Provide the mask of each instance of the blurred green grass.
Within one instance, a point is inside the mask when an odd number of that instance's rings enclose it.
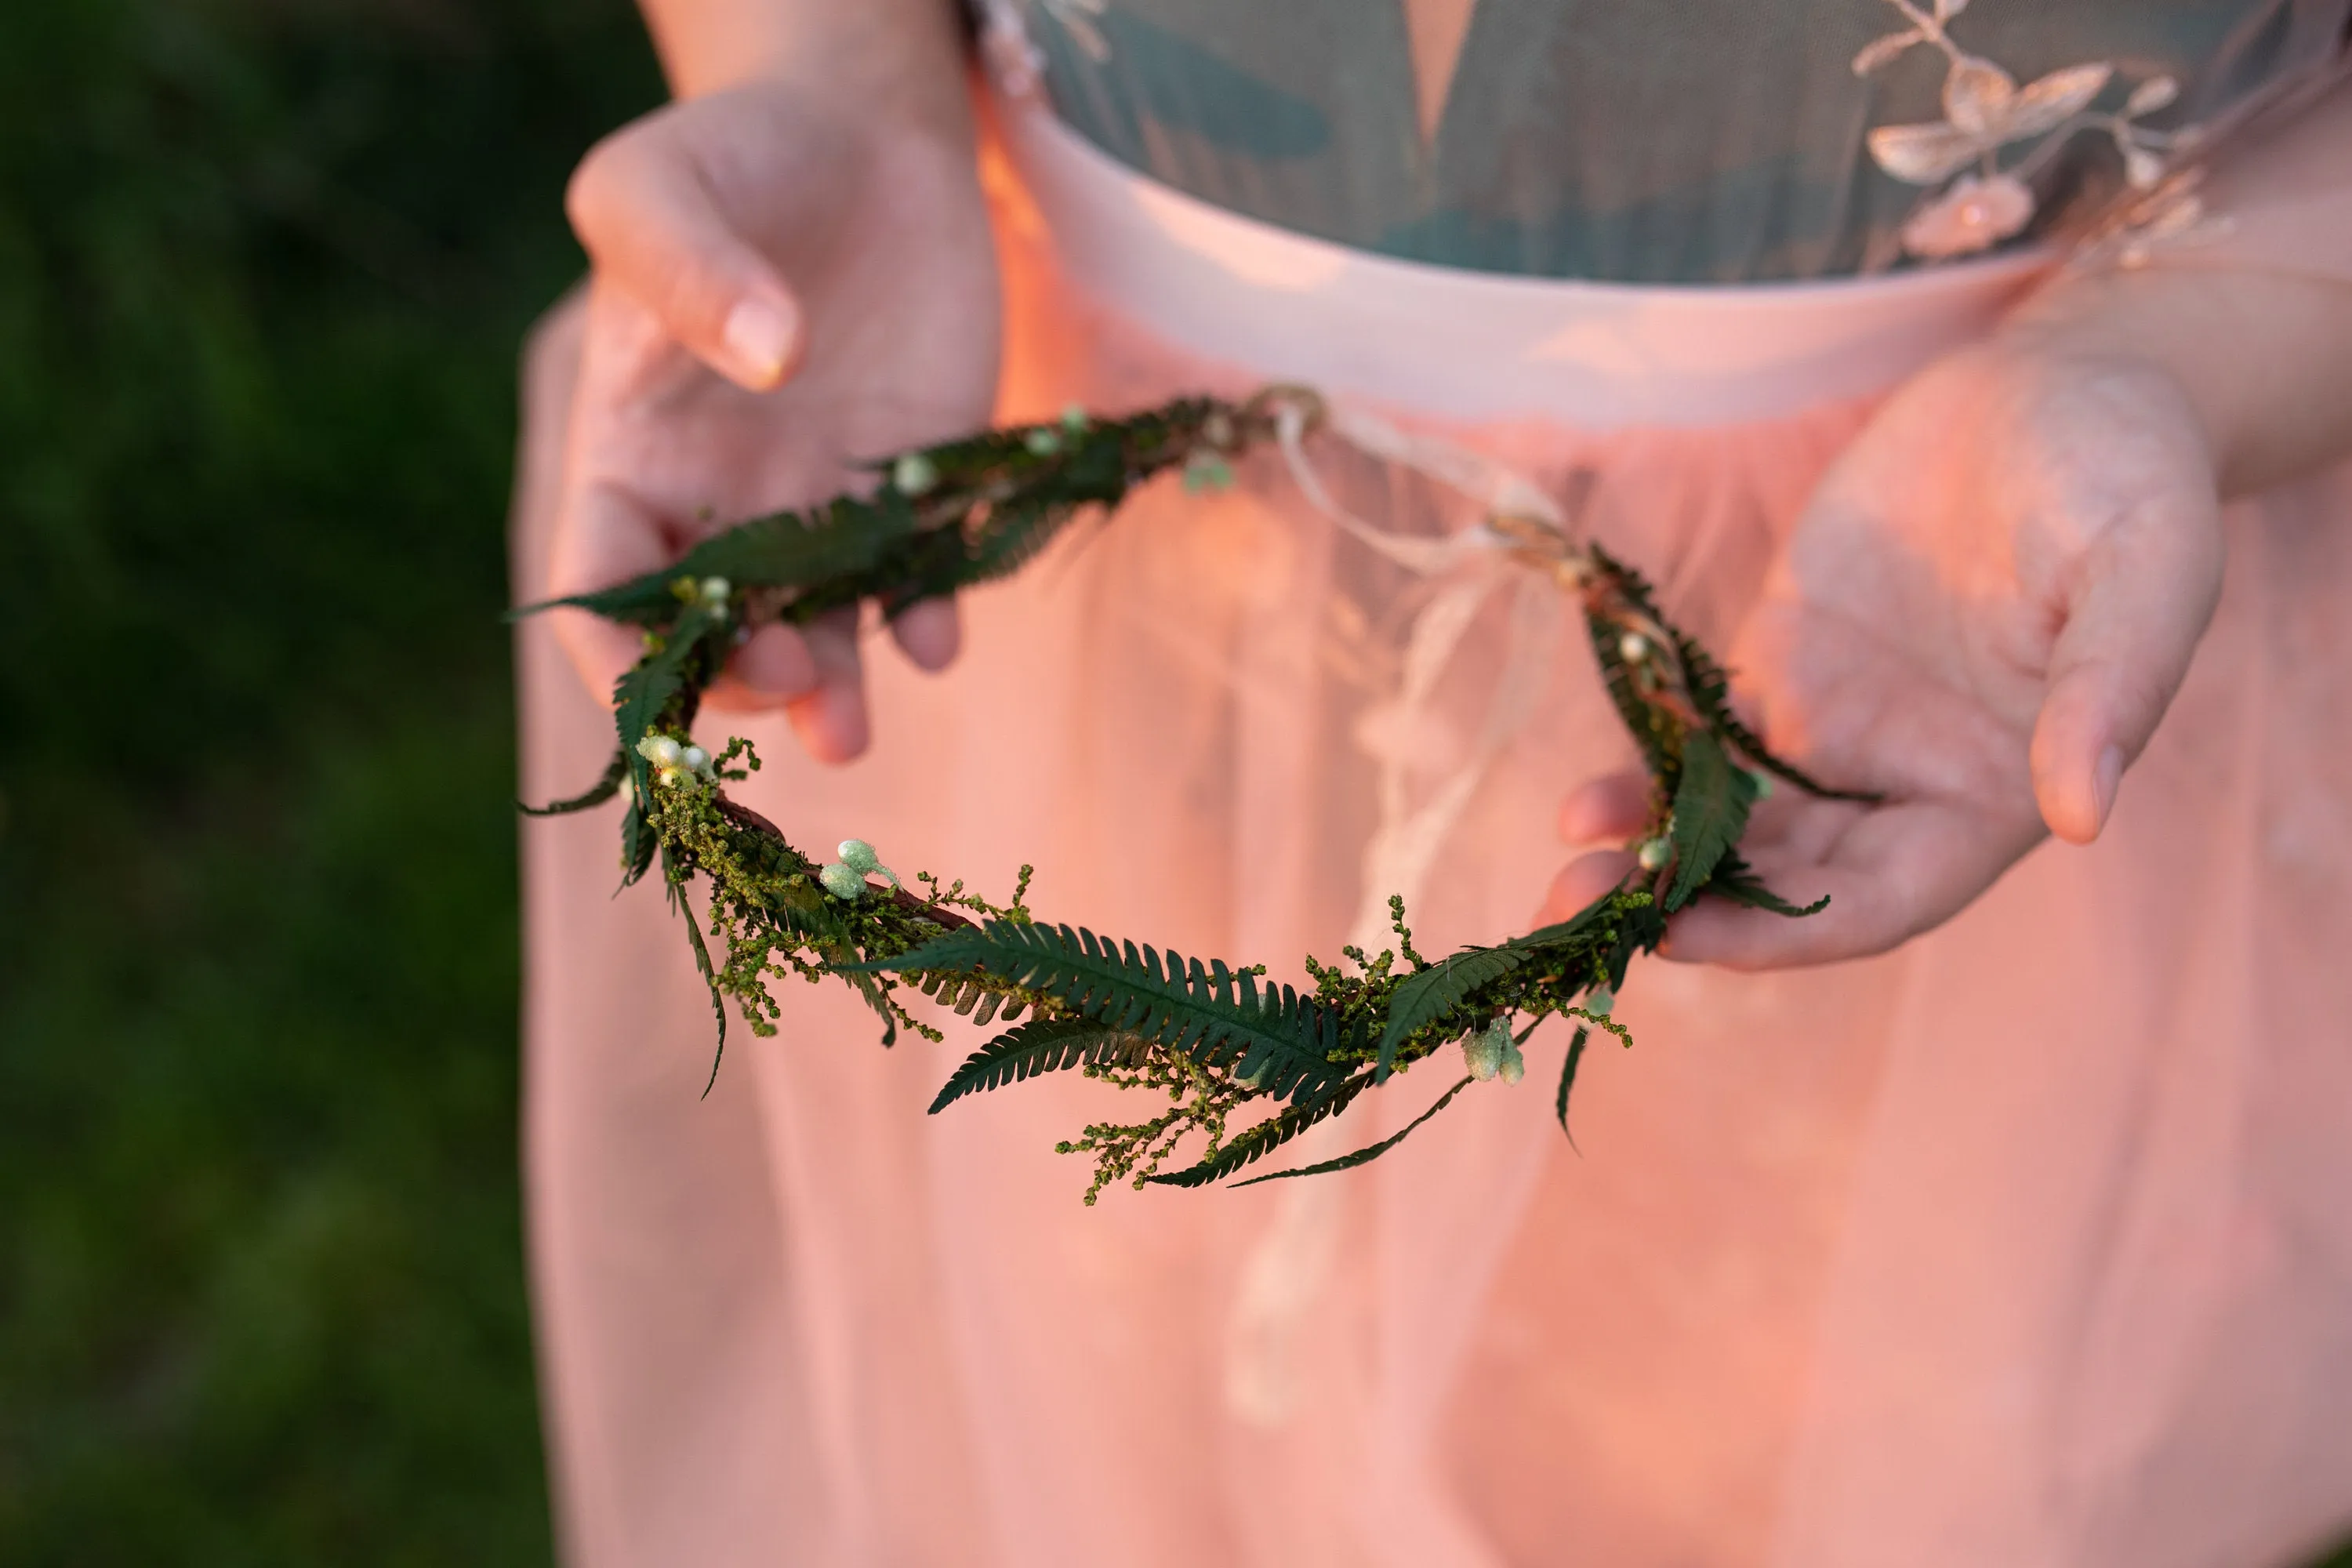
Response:
[[[517,928],[502,542],[520,335],[581,267],[559,211],[567,170],[593,138],[658,100],[660,87],[629,0],[41,0],[0,7],[0,1558],[7,1563],[530,1563],[551,1553],[523,1280],[516,1155]]]

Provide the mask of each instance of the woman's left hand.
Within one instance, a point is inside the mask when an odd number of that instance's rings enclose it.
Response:
[[[1944,921],[1978,896],[2050,831],[2076,844],[2095,838],[2112,810],[2122,773],[2147,743],[2179,685],[2218,599],[2223,562],[2215,459],[2198,410],[2171,373],[2135,355],[2045,332],[2014,331],[1937,363],[1895,394],[1827,473],[1773,567],[1758,605],[1728,651],[1739,699],[1775,749],[1830,784],[1880,795],[1872,805],[1816,799],[1783,784],[1758,808],[1741,851],[1774,890],[1796,901],[1831,896],[1820,915],[1794,920],[1706,899],[1675,918],[1664,952],[1676,959],[1760,969],[1877,953]],[[1621,775],[1586,785],[1565,803],[1560,826],[1572,844],[1623,839],[1641,829],[1647,781]],[[1579,858],[1555,882],[1546,916],[1559,919],[1623,877],[1631,857],[1615,849]]]

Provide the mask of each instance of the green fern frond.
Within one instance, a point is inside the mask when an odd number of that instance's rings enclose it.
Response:
[[[551,816],[572,814],[591,808],[615,796],[622,781],[630,775],[629,757],[626,752],[618,749],[597,782],[582,794],[539,806],[518,802],[520,810],[528,816]]]
[[[786,510],[748,521],[701,542],[673,564],[608,588],[530,605],[513,613],[520,617],[558,605],[584,608],[615,620],[644,625],[662,625],[676,616],[681,603],[675,584],[719,577],[736,589],[753,586],[798,587],[874,572],[919,525],[906,497],[886,488],[870,500],[845,497],[807,511]]]
[[[1337,1072],[1328,1056],[1339,1044],[1337,1019],[1287,985],[1268,985],[1261,994],[1254,973],[1229,971],[1221,962],[1207,970],[1196,960],[1097,938],[1092,931],[1071,927],[995,921],[950,933],[898,956],[872,961],[865,966],[909,975],[932,971],[986,973],[1011,985],[1048,995],[1071,1013],[1135,1035],[1207,1066],[1223,1067],[1265,1093],[1285,1100],[1328,1080]]]
[[[1412,974],[1399,984],[1391,1000],[1388,1019],[1381,1043],[1374,1081],[1384,1081],[1392,1070],[1397,1049],[1409,1038],[1460,1009],[1473,993],[1524,964],[1531,954],[1515,942],[1492,947],[1466,949]],[[1467,1028],[1475,1020],[1465,1017],[1458,1022]]]
[[[1671,837],[1675,868],[1664,900],[1668,913],[1682,909],[1707,880],[1743,835],[1757,790],[1753,776],[1733,763],[1713,733],[1695,729],[1684,736],[1681,770],[1674,797]]]
[[[1706,890],[1748,907],[1761,909],[1790,918],[1801,918],[1816,914],[1828,906],[1830,900],[1826,894],[1806,906],[1798,906],[1775,894],[1747,862],[1735,853],[1727,853],[1719,863]]]
[[[636,750],[636,742],[657,727],[683,728],[691,723],[702,689],[715,675],[724,655],[724,632],[729,621],[723,608],[698,604],[686,609],[661,644],[619,678],[614,688],[615,721],[624,762],[628,767],[633,786],[631,806],[624,824],[625,886],[636,881],[651,866],[656,843],[646,820],[645,806],[652,787],[652,767]]]
[[[934,1115],[959,1099],[1045,1074],[1085,1066],[1115,1063],[1130,1066],[1150,1043],[1142,1037],[1083,1017],[1034,1018],[997,1037],[970,1057],[952,1074],[928,1110]]]
[[[1150,1183],[1192,1189],[1211,1184],[1244,1168],[1341,1111],[1374,1082],[1369,1070],[1340,1080],[1318,1093],[1295,1102],[1228,1141],[1214,1153],[1183,1171],[1150,1176]]]
[[[1408,1136],[1446,1107],[1474,1079],[1466,1075],[1441,1096],[1433,1105],[1397,1132],[1371,1145],[1340,1157],[1300,1168],[1265,1174],[1235,1184],[1238,1188],[1270,1181],[1337,1173],[1368,1164],[1402,1142]]]
[[[1834,790],[1774,753],[1738,718],[1728,701],[1728,675],[1696,640],[1677,630],[1674,634],[1676,650],[1683,664],[1693,703],[1715,731],[1756,766],[1815,796],[1869,804],[1882,798],[1874,793]]]

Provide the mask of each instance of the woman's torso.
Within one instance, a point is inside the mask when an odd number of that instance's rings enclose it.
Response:
[[[1047,99],[1065,123],[1116,158],[1165,184],[1244,216],[1385,255],[1486,271],[1643,283],[1735,283],[1846,275],[2032,237],[2126,191],[2187,150],[2183,128],[2210,128],[2331,56],[2345,32],[2344,0],[987,0],[1001,34],[1017,15]]]

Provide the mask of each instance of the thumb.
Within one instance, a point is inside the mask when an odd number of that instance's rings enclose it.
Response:
[[[788,375],[803,342],[803,315],[793,293],[771,264],[739,234],[682,138],[666,134],[665,115],[657,115],[607,138],[583,160],[567,188],[566,209],[577,236],[601,274],[652,313],[672,336],[715,371],[751,391],[772,390]]]
[[[2105,531],[2079,564],[2052,659],[2029,756],[2039,810],[2053,834],[2073,843],[2088,843],[2098,836],[2112,810],[2123,767],[2143,750],[2179,687],[2219,597],[2223,550],[2214,505],[2201,498],[2190,508],[2146,504]]]

